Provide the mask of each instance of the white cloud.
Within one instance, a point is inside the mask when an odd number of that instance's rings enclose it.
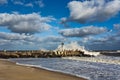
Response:
[[[41,6],[41,8],[45,6],[45,5],[42,0],[38,1],[35,1],[35,5],[36,3],[40,8]]]
[[[33,34],[39,32],[45,31],[49,29],[51,26],[51,25],[47,23],[53,20],[56,20],[54,18],[50,16],[46,17],[42,17],[42,16],[36,13],[28,14],[14,14],[4,13],[0,13],[0,26],[5,27],[6,27],[13,32],[20,33]]]
[[[68,37],[83,37],[91,35],[95,35],[103,33],[107,31],[107,29],[103,27],[87,26],[86,27],[78,28],[74,28],[61,30],[60,31],[59,33],[63,36]]]
[[[41,8],[45,6],[45,5],[42,0],[37,0],[39,1],[34,0],[36,1],[31,1],[27,2],[18,0],[12,0],[12,2],[16,5],[21,5],[27,7],[32,7],[36,5],[40,7]],[[5,0],[3,0],[3,1],[4,1]]]
[[[95,21],[99,22],[107,20],[116,15],[120,10],[120,0],[112,0],[107,2],[104,0],[88,0],[87,2],[87,0],[82,2],[80,1],[72,1],[68,3],[68,7],[70,10],[70,17],[65,21],[75,21],[80,23],[95,22]]]
[[[24,5],[28,7],[32,7],[35,6],[31,3],[28,3]]]
[[[120,24],[113,24],[114,29],[119,30],[120,30]]]
[[[67,40],[63,37],[62,37],[58,36],[60,37],[54,36],[49,36],[43,39],[45,40],[42,41],[46,42],[50,42],[48,41],[53,42],[62,42]]]
[[[93,39],[95,37],[89,36],[85,37],[84,37],[82,41],[82,43],[86,43]]]
[[[10,50],[17,49],[28,49],[26,50],[31,49],[41,49],[39,48],[44,49],[42,48],[47,49],[56,49],[56,47],[59,46],[57,45],[66,40],[65,38],[58,36],[53,36],[43,37],[39,37],[32,35],[27,35],[23,34],[13,33],[0,32],[0,44],[1,42],[0,47],[1,47],[0,50],[3,49],[12,49]]]
[[[6,0],[0,0],[0,4],[7,4],[9,2]]]
[[[22,40],[29,41],[27,42],[32,41],[36,41],[34,40],[38,41],[38,39],[32,35],[28,35],[15,33],[12,33],[0,32],[0,39],[9,40],[17,41],[18,39],[18,41]]]
[[[20,1],[14,1],[13,3],[17,5],[24,5],[24,3]]]

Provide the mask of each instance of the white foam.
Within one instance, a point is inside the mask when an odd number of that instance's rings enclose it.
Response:
[[[59,45],[56,50],[61,50],[59,51],[64,50],[74,50],[72,51],[77,50],[82,50],[83,46],[81,46],[76,42],[71,42],[71,43],[63,45]]]
[[[120,65],[120,60],[117,60],[105,59],[93,57],[63,57],[63,59],[67,59],[76,60],[84,61],[93,62],[101,63],[114,64]]]
[[[84,46],[80,46],[77,42],[72,42],[69,44],[61,45],[60,44],[56,50],[62,51],[65,50],[73,50],[71,51],[79,50],[84,52],[84,54],[93,56],[97,56],[100,55],[100,52],[91,52],[87,50],[86,50]]]
[[[35,67],[40,68],[51,71],[60,72],[65,74],[69,74],[75,76],[84,78],[90,80],[89,77],[83,76],[76,74],[71,73],[69,72],[58,70],[47,68],[39,65],[35,65],[25,64],[17,63],[15,64],[20,65],[30,67]]]
[[[23,61],[18,60],[19,63],[16,64],[22,63],[22,65],[26,66],[24,65],[28,66],[29,69],[29,66],[41,68],[52,71],[60,72],[73,75],[80,77],[86,78],[90,80],[106,80],[107,77],[107,80],[116,80],[120,79],[120,69],[119,65],[109,64],[102,64],[98,62],[85,61],[79,60],[67,60],[55,58],[51,59],[52,58],[46,58],[40,59],[42,58],[38,59],[40,58],[36,59],[34,61],[34,59],[26,61],[26,63],[23,59]],[[106,59],[106,56],[105,58],[101,56],[97,56],[99,57],[93,57],[95,58]],[[83,59],[87,59],[89,57],[83,57]],[[120,59],[116,59],[112,58],[112,60],[120,60]],[[30,64],[35,64],[33,65],[28,65]],[[80,58],[82,58],[81,56]],[[109,59],[108,57],[107,59]],[[16,59],[15,61],[17,61]],[[14,59],[13,60],[14,62]]]

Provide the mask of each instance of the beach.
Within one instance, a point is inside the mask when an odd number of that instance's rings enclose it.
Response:
[[[2,60],[1,58],[0,63],[0,80],[86,80],[86,79],[74,76],[67,74],[56,72],[43,69],[39,68],[33,67],[28,66],[16,65],[16,63],[10,62],[6,60]]]

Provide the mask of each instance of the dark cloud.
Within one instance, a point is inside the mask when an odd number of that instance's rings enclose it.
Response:
[[[87,46],[89,49],[96,50],[119,50],[120,49],[119,42],[120,44],[120,39],[116,39],[113,37],[111,38],[110,38],[102,40],[94,40],[89,42],[89,44],[87,44]]]
[[[17,33],[34,34],[34,33],[41,32],[47,30],[51,27],[51,25],[47,23],[49,22],[56,19],[54,19],[54,18],[49,16],[47,17],[43,17],[36,13],[28,14],[14,14],[16,13],[12,14],[4,13],[0,13],[0,26],[5,27],[6,27],[13,32]]]
[[[86,27],[78,28],[74,28],[61,30],[59,32],[62,36],[69,37],[83,37],[91,35],[95,35],[103,33],[107,31],[107,29],[103,27],[102,27],[88,26]]]
[[[111,32],[107,33],[110,34],[103,37],[95,38],[95,37],[92,39],[88,41],[87,46],[89,49],[96,50],[119,50],[120,48],[119,44],[120,42],[120,38],[119,31],[115,32],[109,33]]]
[[[96,21],[99,22],[107,20],[116,15],[120,10],[120,0],[115,0],[107,1],[107,2],[104,0],[90,0],[86,1],[82,1],[84,2],[78,1],[72,1],[68,3],[68,7],[70,11],[70,17],[66,19],[64,19],[63,18],[62,23],[70,22],[68,21],[73,21],[81,23],[96,22]]]

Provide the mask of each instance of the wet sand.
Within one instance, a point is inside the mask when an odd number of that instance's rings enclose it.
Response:
[[[86,79],[74,76],[67,74],[57,72],[45,70],[40,68],[31,67],[27,66],[16,65],[15,63],[4,60],[0,60],[0,80],[86,80]]]

